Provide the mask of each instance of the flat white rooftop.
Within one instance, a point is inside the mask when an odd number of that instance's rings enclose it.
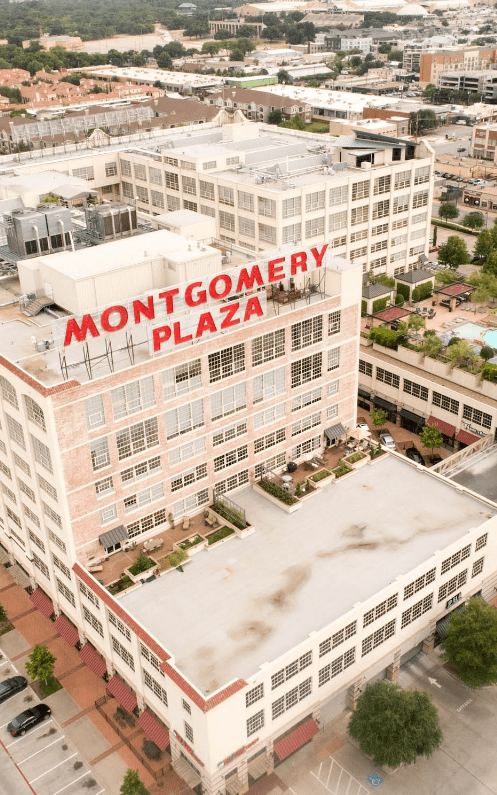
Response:
[[[306,639],[310,632],[320,630],[393,582],[396,577],[407,573],[496,513],[490,507],[409,463],[389,455],[372,466],[366,466],[341,483],[330,485],[304,503],[301,509],[289,516],[248,487],[233,496],[257,530],[245,540],[233,539],[210,551],[198,553],[182,572],[174,571],[122,597],[120,601],[172,654],[179,669],[206,695],[233,679],[251,677],[266,662],[273,661]]]

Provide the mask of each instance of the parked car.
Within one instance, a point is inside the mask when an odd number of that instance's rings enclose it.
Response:
[[[463,152],[467,151],[465,147],[459,147],[457,150],[458,153]]]
[[[389,449],[395,450],[396,446],[393,438],[390,433],[386,431],[382,431],[379,436],[379,440],[381,445]]]
[[[367,422],[363,419],[362,418],[358,420],[356,428],[357,427],[358,429],[362,429],[366,431],[369,431],[369,428]]]
[[[45,704],[41,703],[29,709],[24,711],[18,715],[8,724],[7,728],[12,736],[23,736],[27,731],[45,720],[49,719],[51,715],[51,709]]]
[[[430,456],[429,461],[432,466],[439,463],[443,460],[442,457],[437,454]]]
[[[418,464],[425,465],[425,461],[423,457],[420,453],[415,446],[413,446],[406,449],[405,454],[406,457]]]
[[[2,703],[17,693],[23,691],[27,686],[27,680],[21,676],[15,676],[0,682],[0,703]]]

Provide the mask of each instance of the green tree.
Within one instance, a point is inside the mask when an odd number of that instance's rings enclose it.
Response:
[[[268,114],[268,124],[278,125],[282,123],[283,118],[281,109],[276,108]]]
[[[430,449],[433,456],[433,450],[439,448],[443,442],[443,435],[434,425],[425,425],[420,434],[420,442],[425,449]]]
[[[425,87],[425,88],[423,92],[423,97],[429,99],[433,99],[433,97],[437,90],[435,85],[430,83]]]
[[[382,409],[374,408],[371,411],[371,420],[375,428],[379,429],[383,427],[388,418],[388,413]]]
[[[495,240],[491,230],[483,229],[478,235],[474,250],[474,255],[481,257],[486,259],[495,246]]]
[[[144,785],[139,777],[138,771],[128,769],[124,777],[120,790],[121,795],[148,795]]]
[[[435,334],[425,334],[422,348],[424,353],[432,358],[436,358],[440,352],[443,346],[442,340]]]
[[[157,58],[157,66],[162,69],[169,70],[172,66],[172,61],[171,57],[167,52],[163,51]]]
[[[277,75],[278,83],[284,83],[289,85],[293,83],[293,79],[291,75],[286,70],[282,69],[280,69]]]
[[[439,271],[436,276],[436,280],[437,282],[445,285],[455,283],[453,282],[459,281],[459,277],[451,271]]]
[[[497,611],[483,600],[476,596],[470,598],[463,610],[453,613],[449,625],[447,635],[442,644],[443,658],[454,667],[460,678],[468,687],[476,688],[497,683]]]
[[[480,357],[486,361],[490,360],[489,359],[493,358],[494,354],[493,348],[492,348],[488,346],[483,346],[480,351]],[[1,616],[0,619],[1,621]]]
[[[38,679],[42,680],[46,683],[52,678],[54,669],[55,659],[46,646],[42,646],[37,644],[29,656],[25,666],[26,671],[32,680]]]
[[[413,330],[418,331],[426,326],[425,319],[421,315],[417,314],[410,314],[408,322],[408,328]]]
[[[438,120],[434,111],[429,109],[424,109],[410,113],[410,120],[411,134],[416,135],[422,135],[427,131],[436,128],[438,125]]]
[[[476,360],[476,355],[470,344],[465,340],[461,339],[447,348],[447,357],[451,367],[462,366],[460,365],[469,366]]]
[[[484,217],[482,213],[478,212],[471,212],[466,215],[462,221],[462,225],[468,228],[473,229],[481,229],[484,225]]]
[[[449,236],[447,242],[439,247],[438,256],[439,263],[446,264],[455,269],[456,269],[461,265],[468,264],[471,259],[465,241],[456,236]]]
[[[415,762],[419,753],[429,757],[441,743],[443,738],[438,724],[438,713],[430,698],[429,694],[413,690],[404,691],[397,685],[382,680],[368,685],[358,701],[357,708],[351,718],[349,725],[349,734],[359,742],[362,751],[373,758],[375,764],[396,767],[403,763],[408,764]]]
[[[0,605],[0,623],[6,622],[8,619],[6,612],[2,605]]]
[[[445,220],[449,220],[456,219],[459,215],[459,210],[454,202],[444,202],[440,205],[439,212],[439,216]]]

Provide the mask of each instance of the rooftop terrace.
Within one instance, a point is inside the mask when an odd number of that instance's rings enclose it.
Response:
[[[182,573],[175,571],[121,597],[122,605],[168,649],[180,669],[206,695],[234,678],[254,675],[263,664],[278,658],[310,635],[347,613],[356,603],[366,600],[390,584],[399,575],[406,574],[497,512],[487,505],[409,463],[388,454],[372,466],[363,467],[347,480],[326,487],[292,514],[285,514],[249,488],[236,493],[236,502],[243,507],[256,532],[243,540],[237,539],[195,556]]]

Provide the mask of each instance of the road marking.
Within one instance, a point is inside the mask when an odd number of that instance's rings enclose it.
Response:
[[[75,779],[61,789],[54,793],[52,794],[54,795],[58,795],[74,783],[92,772],[89,770],[79,777]]]
[[[429,677],[428,678],[429,683],[434,685],[438,688],[440,688],[443,686],[439,684],[436,679]]]
[[[64,764],[72,758],[78,755],[78,751],[69,756],[59,763],[50,768],[42,774],[31,780],[30,781],[31,784],[43,777],[55,769]]]
[[[62,740],[66,738],[63,734],[62,736],[40,749],[23,760],[16,763],[19,765],[23,764],[38,754],[45,750],[49,747]]]
[[[6,748],[9,748],[15,744],[21,741],[25,738],[25,734],[6,746]],[[48,725],[48,723],[52,722],[51,718],[48,722],[44,722],[42,726],[39,727],[40,729]],[[31,733],[31,736],[33,736],[33,733]]]
[[[462,712],[467,706],[473,702],[473,699],[468,699],[467,701],[460,706],[457,710],[458,713]]]

